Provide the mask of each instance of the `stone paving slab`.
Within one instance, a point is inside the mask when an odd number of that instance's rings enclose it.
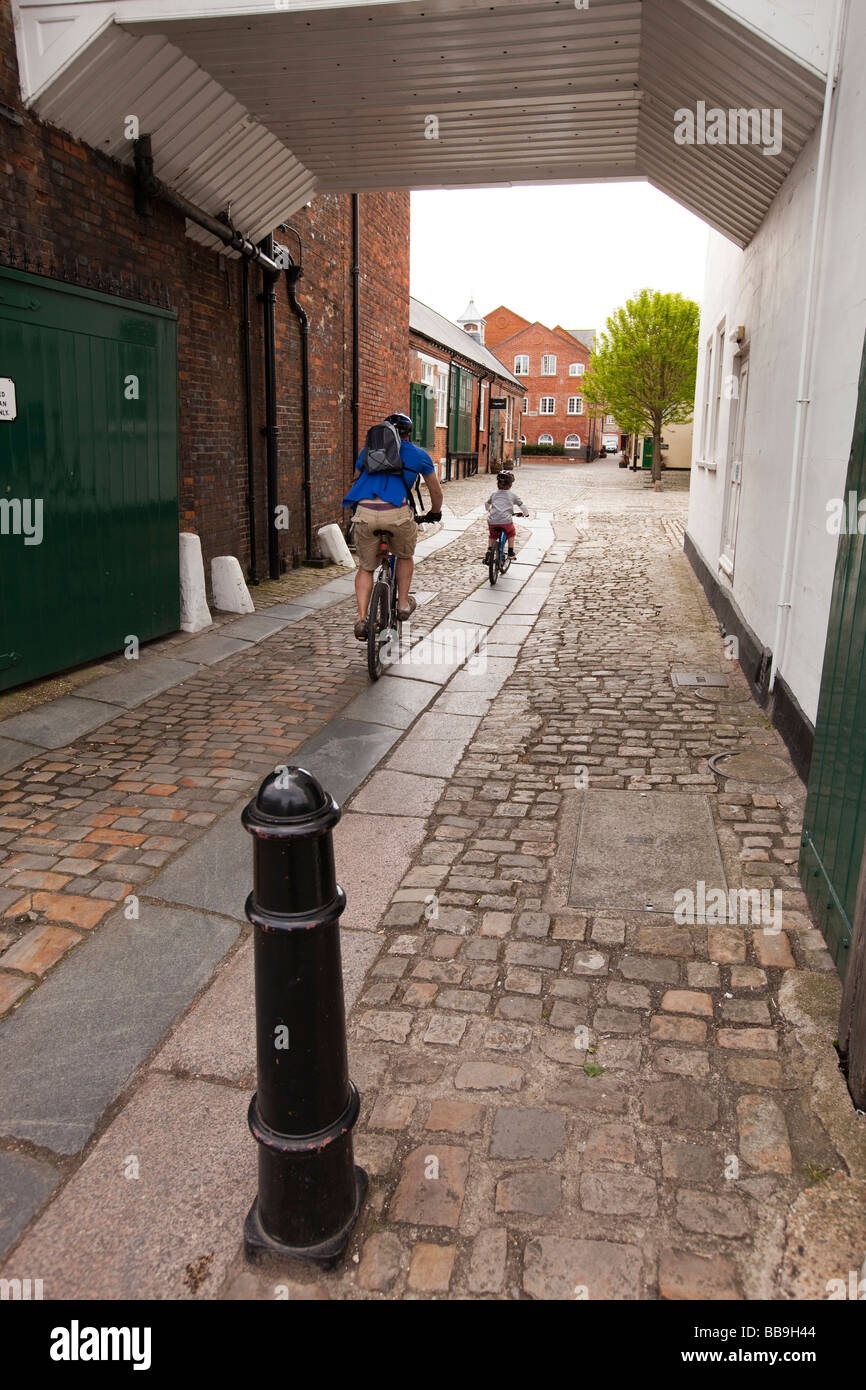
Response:
[[[424,836],[425,822],[424,817],[398,814],[377,815],[373,812],[360,813],[352,809],[344,813],[334,832],[334,849],[337,880],[347,893],[347,905],[340,922],[343,931],[367,932],[374,931],[405,871],[420,847]]]
[[[46,1299],[189,1300],[214,1297],[240,1247],[243,1221],[256,1192],[256,1146],[247,1129],[248,1091],[218,1084],[153,1074],[107,1130],[67,1186],[10,1258],[3,1277],[27,1277],[32,1270],[40,1269]]]
[[[272,608],[260,613],[252,613],[236,619],[227,627],[230,638],[253,642],[261,641],[279,631],[291,621],[291,615],[277,614]]]
[[[60,1170],[50,1163],[21,1152],[0,1150],[0,1256],[10,1246],[61,1180]],[[24,1277],[40,1277],[32,1275]]]
[[[426,775],[421,776],[403,772],[386,770],[376,772],[351,802],[351,811],[377,813],[381,815],[404,816],[426,816],[436,803],[444,788],[444,781],[441,777]]]
[[[2,722],[3,737],[45,749],[59,748],[92,731],[117,715],[117,710],[112,705],[76,696],[66,696],[52,702],[13,716]]]
[[[6,737],[0,737],[0,774],[20,765],[30,756],[34,754],[34,745],[15,741]]]
[[[398,674],[388,674],[357,696],[343,711],[347,719],[368,721],[400,729],[406,729],[437,693],[438,685],[420,680],[408,680]]]
[[[143,660],[125,662],[126,668],[112,675],[101,678],[81,688],[80,697],[84,699],[95,700],[128,708],[132,708],[154,695],[178,685],[198,672],[199,668],[194,662],[147,655]]]
[[[330,721],[325,728],[302,745],[293,755],[293,762],[309,771],[319,779],[325,788],[342,806],[401,736],[401,730],[389,726],[338,716]]]
[[[60,1154],[76,1154],[85,1145],[107,1105],[115,1098],[179,1012],[208,980],[214,967],[238,937],[238,924],[202,912],[142,903],[139,920],[126,920],[122,910],[112,915],[101,931],[77,950],[28,1002],[28,1007],[9,1016],[0,1027],[0,1126],[3,1136],[27,1140]]]
[[[212,665],[240,652],[247,650],[251,644],[219,632],[210,633],[206,632],[194,638],[179,649],[184,660],[202,665]],[[232,623],[229,630],[234,631],[236,624]]]

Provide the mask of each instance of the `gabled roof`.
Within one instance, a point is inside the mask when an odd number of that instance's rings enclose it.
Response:
[[[590,352],[595,350],[597,335],[597,330],[593,329],[578,329],[574,330],[562,329],[562,331],[573,337]]]
[[[440,347],[468,359],[504,380],[522,388],[523,384],[485,347],[456,324],[417,299],[410,297],[410,329]]]
[[[496,345],[499,349],[514,346],[528,328],[540,328],[547,334],[558,339],[564,346],[573,347],[574,335],[558,326],[551,328],[539,321],[526,322],[524,326],[508,337],[499,341]],[[581,346],[586,348],[586,344],[581,342]]]

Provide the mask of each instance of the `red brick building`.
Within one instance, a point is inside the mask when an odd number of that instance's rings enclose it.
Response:
[[[519,445],[522,385],[484,345],[485,322],[471,301],[460,321],[456,324],[414,298],[410,300],[410,347],[411,353],[413,440],[432,454],[441,478],[463,477],[514,461]]]
[[[548,444],[574,455],[590,446],[593,453],[601,451],[603,434],[619,434],[614,423],[607,427],[604,417],[587,405],[582,389],[594,339],[593,330],[567,330],[558,325],[551,329],[537,321],[531,323],[504,306],[499,306],[487,316],[486,343],[523,384],[524,390],[522,433],[527,445]]]
[[[136,307],[139,325],[160,314],[176,343],[176,372],[170,385],[177,398],[170,421],[177,485],[168,500],[181,529],[200,535],[208,583],[212,556],[234,554],[245,572],[267,577],[269,528],[274,501],[285,511],[276,540],[281,570],[304,560],[306,532],[300,323],[289,304],[286,278],[275,282],[276,489],[268,487],[266,453],[265,329],[260,268],[204,236],[164,196],[150,198],[147,216],[137,209],[134,169],[35,117],[22,100],[10,2],[0,2],[0,280],[18,296],[62,288],[64,311],[81,322],[80,342],[85,341],[89,316],[104,309],[122,319],[124,306]],[[353,314],[353,198],[350,193],[319,195],[290,218],[292,229],[274,228],[274,235],[303,266],[295,293],[309,321],[310,524],[315,554],[318,527],[345,519],[341,502],[353,472],[353,436],[389,410],[408,408],[409,194],[373,192],[358,197],[358,315]],[[249,293],[250,378],[247,386],[244,345],[244,277]],[[0,322],[12,358],[20,324]],[[0,363],[0,375],[15,377],[22,365],[14,360]],[[354,342],[357,346],[358,400],[353,403]],[[0,590],[10,550],[0,553]],[[117,522],[134,527],[141,511]],[[76,428],[67,409],[64,429]]]

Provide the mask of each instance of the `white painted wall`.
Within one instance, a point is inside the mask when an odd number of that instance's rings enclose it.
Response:
[[[751,360],[740,515],[732,598],[763,645],[772,647],[791,471],[794,420],[818,137],[817,131],[790,173],[757,236],[743,252],[715,233],[711,234],[702,315],[688,531],[711,572],[726,582],[718,567],[727,472],[731,402],[723,402],[715,472],[700,466],[706,338],[722,317],[726,318],[725,374],[732,372],[736,345],[730,334],[739,325],[745,325]],[[826,529],[827,501],[843,494],[856,407],[858,379],[866,329],[866,171],[863,132],[866,126],[866,4],[855,0],[850,11],[839,85],[826,197],[826,219],[817,291],[812,386],[805,444],[804,481],[795,535],[794,579],[789,630],[779,671],[811,722],[815,723],[837,543]]]
[[[826,72],[835,0],[710,0],[710,4],[744,22],[778,46],[822,72]]]

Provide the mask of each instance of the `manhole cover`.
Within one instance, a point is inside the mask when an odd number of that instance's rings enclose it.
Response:
[[[671,673],[671,678],[674,685],[680,687],[699,687],[727,687],[728,679],[725,674],[713,671],[679,671]]]
[[[720,704],[725,703],[737,703],[750,699],[750,692],[739,687],[727,687],[710,686],[703,688],[699,687],[694,689],[695,698],[703,702]]]
[[[709,767],[719,776],[738,781],[756,784],[773,783],[791,779],[797,775],[793,768],[783,760],[772,755],[754,751],[732,752],[720,752],[709,759]]]
[[[585,793],[571,875],[569,905],[582,910],[612,909],[672,914],[675,907],[674,894],[685,887],[693,890],[698,882],[727,886],[707,797],[700,794],[590,790]]]

